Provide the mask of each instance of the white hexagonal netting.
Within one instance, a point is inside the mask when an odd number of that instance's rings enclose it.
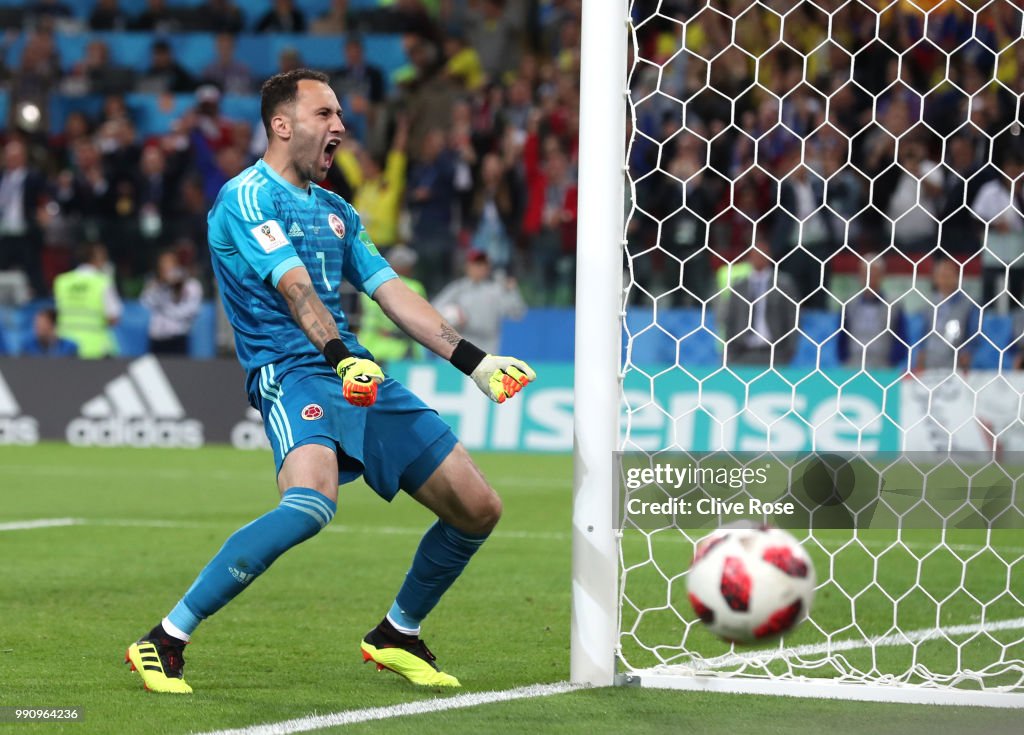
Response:
[[[672,518],[659,526],[624,519],[620,536],[619,670],[636,674],[812,679],[1023,693],[1024,689],[1024,534],[1021,523],[1024,429],[1019,349],[1024,323],[1024,143],[1020,136],[1024,85],[1024,2],[924,0],[724,0],[632,0],[630,32],[624,316],[622,450],[652,464],[693,460],[706,451],[737,461],[774,461],[790,486],[815,481],[806,464],[814,453],[837,453],[872,469],[867,484],[879,499],[874,517],[842,524],[810,514],[809,527],[793,530],[814,558],[819,584],[809,620],[781,641],[746,649],[721,642],[704,630],[686,599],[686,574],[697,540],[709,531]],[[974,511],[991,516],[994,503],[1005,511],[1000,523],[979,521]],[[751,497],[742,488],[721,497]]]

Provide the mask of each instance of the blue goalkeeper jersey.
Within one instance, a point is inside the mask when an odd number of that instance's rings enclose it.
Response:
[[[381,284],[397,276],[374,246],[353,207],[339,196],[314,184],[307,191],[290,184],[261,160],[224,184],[208,216],[209,241],[213,268],[229,322],[234,329],[236,349],[241,365],[249,372],[282,359],[319,353],[293,318],[285,300],[275,287],[283,274],[295,267],[306,267],[318,295],[334,317],[346,346],[355,354],[370,356],[349,330],[348,320],[341,308],[339,288],[342,277],[370,297]]]

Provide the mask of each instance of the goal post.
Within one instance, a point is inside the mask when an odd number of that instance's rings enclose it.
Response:
[[[1024,10],[1008,0],[752,0],[732,4],[700,0],[582,0],[579,199],[576,283],[571,678],[574,683],[908,703],[1024,707],[1024,374],[1010,369],[1024,336],[1024,146],[1019,135],[1024,73]],[[843,456],[872,472],[878,502],[845,525],[808,511],[805,524],[788,527],[810,553],[817,570],[817,598],[805,623],[783,639],[747,648],[712,638],[689,606],[686,570],[709,526],[672,519],[651,527],[623,515],[618,476],[627,460],[644,464],[712,456],[743,464],[763,455],[775,463],[779,499],[797,502],[816,478],[804,463]],[[870,296],[882,331],[868,332],[857,300]],[[835,483],[850,460],[826,471]],[[728,498],[754,497],[746,488]]]
[[[572,551],[571,681],[604,686],[613,684],[618,627],[617,592],[618,556],[613,524],[609,482],[613,474],[613,452],[617,449],[621,383],[619,377],[625,182],[627,13],[625,1],[584,0],[582,8],[581,61],[580,126],[579,196],[575,330],[574,411],[574,473]]]

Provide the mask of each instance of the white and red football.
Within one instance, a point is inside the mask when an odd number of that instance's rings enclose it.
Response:
[[[816,577],[811,558],[797,540],[790,533],[777,528],[763,526],[751,528],[722,528],[699,541],[687,577],[687,589],[690,602],[696,614],[711,632],[726,641],[745,644],[771,640],[790,631],[808,616],[814,597]]]

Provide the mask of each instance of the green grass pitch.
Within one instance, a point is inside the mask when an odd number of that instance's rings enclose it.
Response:
[[[81,525],[0,532],[0,706],[84,706],[85,721],[65,724],[0,724],[0,732],[153,733],[203,732],[325,713],[433,699],[452,693],[415,690],[391,673],[377,673],[361,663],[357,642],[389,606],[430,515],[407,496],[388,506],[360,484],[343,488],[332,529],[289,553],[230,606],[202,626],[186,652],[194,696],[181,698],[148,695],[122,662],[126,646],[164,615],[229,533],[276,503],[270,455],[215,448],[197,450],[87,450],[46,444],[32,448],[0,448],[0,523],[46,518],[82,518]],[[505,500],[505,515],[497,531],[429,620],[424,635],[446,669],[460,677],[468,693],[567,680],[569,662],[571,457],[481,453],[476,460]],[[653,691],[616,687],[337,728],[355,732],[738,733],[820,733],[821,722],[849,723],[851,732],[1019,732],[1019,716],[1005,710],[918,707]],[[1020,562],[997,578],[979,571],[979,590],[1023,588]],[[939,559],[925,572],[939,592],[951,583],[956,566]],[[908,601],[898,623],[908,629],[936,623]],[[819,596],[830,620],[840,624],[849,612],[836,593]],[[664,549],[670,567],[686,568],[691,550],[673,542]],[[906,576],[910,561],[895,559],[883,567],[895,583]],[[949,607],[947,622],[969,622],[976,609]],[[860,621],[873,633],[888,629],[882,604],[878,617]],[[846,563],[851,584],[862,582],[863,558]],[[656,597],[657,579],[643,585],[637,578],[637,598]],[[673,623],[653,620],[651,636],[670,635]]]

